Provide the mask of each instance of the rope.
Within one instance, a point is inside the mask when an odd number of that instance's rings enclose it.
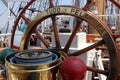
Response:
[[[0,15],[1,17],[7,10],[6,8]]]

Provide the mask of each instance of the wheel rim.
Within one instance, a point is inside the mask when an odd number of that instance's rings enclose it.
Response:
[[[19,46],[17,46],[14,44],[15,40],[14,41],[15,37],[15,33],[17,32],[15,32],[17,29],[17,27],[20,21],[20,19],[23,19],[27,24],[31,21],[29,20],[28,20],[26,16],[24,14],[27,10],[36,0],[32,0],[27,3],[27,4],[22,10],[17,18],[15,23],[13,27],[11,41],[11,45],[10,43],[11,48],[19,49]],[[91,1],[92,0],[88,1],[87,2],[84,8],[82,9],[87,10],[89,5],[90,5]],[[49,0],[49,7],[53,7],[54,6],[53,2],[55,1],[53,0]],[[46,45],[48,45],[47,43]],[[53,17],[53,19],[54,19],[54,18]]]
[[[32,0],[28,2],[28,3],[22,10],[17,18],[15,23],[13,27],[12,34],[10,47],[13,48],[19,49],[19,46],[17,46],[14,44],[15,32],[17,28],[17,26],[21,18],[27,23],[29,23],[31,21],[26,19],[28,18],[24,15],[25,11],[29,8],[27,7],[31,7],[29,6],[31,5],[37,0]],[[120,6],[119,1],[111,0],[107,0],[109,1],[113,3],[113,4],[119,8],[120,8]],[[90,4],[92,1],[93,0],[88,0],[86,4],[83,9],[86,10],[88,10],[88,8]],[[50,6],[51,7],[55,6],[53,4],[53,0],[49,0]]]
[[[110,72],[107,78],[109,80],[114,80],[117,74],[118,64],[117,49],[116,45],[113,38],[112,37],[112,33],[106,25],[98,18],[90,13],[91,12],[87,12],[81,9],[76,7],[66,6],[59,6],[51,8],[50,8],[44,11],[31,21],[28,25],[27,29],[24,34],[20,45],[20,50],[23,50],[27,48],[28,41],[29,37],[32,33],[36,33],[37,34],[36,28],[38,24],[44,20],[49,17],[53,17],[54,14],[54,16],[59,15],[69,15],[74,16],[83,20],[84,20],[90,24],[96,29],[103,39],[104,40],[102,41],[97,43],[99,44],[98,45],[104,44],[103,43],[103,41],[104,41],[107,47],[109,54],[110,58],[109,56],[110,64]],[[56,41],[57,45],[56,43],[56,50],[60,50],[64,52],[68,55],[67,52],[69,52],[65,49],[69,49],[69,47],[71,46],[67,45],[68,47],[65,46],[63,50],[59,45],[60,45],[59,42],[59,38],[57,38]],[[45,44],[48,49],[49,45],[45,42],[43,40],[43,38],[38,38],[44,43],[46,43]],[[80,55],[78,54],[82,53],[86,51],[80,52],[82,51],[78,51],[75,53],[72,54],[75,55]],[[54,12],[49,12],[47,11],[52,10],[55,9],[59,9],[58,11]],[[68,41],[68,43],[72,43],[70,42]],[[57,25],[54,23],[53,23],[53,24]],[[54,19],[53,21],[55,21]],[[73,39],[72,37],[71,39]],[[78,12],[75,12],[76,11]],[[76,30],[75,31],[76,33]],[[58,33],[57,34],[58,36]]]

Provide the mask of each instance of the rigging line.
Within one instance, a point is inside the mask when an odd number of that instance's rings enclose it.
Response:
[[[16,2],[14,1],[12,8],[10,8],[10,12],[11,12],[10,15],[11,16],[11,13],[12,13],[14,16],[17,17],[17,16],[13,10],[15,6],[15,4]],[[20,9],[21,3],[19,5],[16,9],[15,11],[17,11],[17,15]],[[18,30],[21,27],[18,25]],[[6,32],[8,32],[6,31]],[[19,8],[19,9],[18,8]],[[18,9],[18,10],[17,9]],[[8,24],[9,25],[9,24]],[[7,29],[8,29],[8,28]]]
[[[39,6],[39,2],[37,2],[37,8]]]
[[[13,10],[15,3],[16,2],[14,2],[11,9]],[[10,12],[10,17],[12,13],[13,12]]]
[[[45,5],[45,6],[42,7],[45,9],[47,5],[47,1],[44,1],[43,5]],[[45,4],[46,4],[46,5]]]
[[[1,30],[0,29],[1,33],[2,33],[2,32],[6,27],[8,23],[8,21]],[[4,42],[6,40],[6,36],[3,36],[4,41],[3,39]]]
[[[1,31],[5,31],[4,30],[6,27],[8,23],[8,21],[3,27],[1,30]]]
[[[49,2],[47,0],[43,3],[46,4],[44,7],[45,10],[48,6],[48,4]]]
[[[38,7],[39,3],[39,1],[37,1],[36,8]]]
[[[49,1],[47,1],[46,9],[47,8],[49,8]]]
[[[28,10],[27,8],[28,12],[28,18],[31,19],[34,11],[36,10],[34,10],[35,6],[36,3],[34,2],[30,7]],[[26,14],[27,16],[27,13]]]
[[[42,0],[39,5],[39,10],[41,10]]]
[[[40,11],[39,10],[38,7],[39,9],[38,5],[39,7],[39,2],[37,0],[36,6],[36,10]]]
[[[46,1],[47,4],[45,9],[49,7],[49,3],[50,2]]]
[[[17,13],[19,13],[20,9],[21,11],[22,6],[22,2],[20,2],[19,8]]]
[[[8,19],[6,30],[6,34],[8,32],[9,26],[9,21]]]
[[[36,11],[39,11],[33,15],[38,15],[41,11],[40,4],[42,3],[40,2],[41,1],[37,2],[36,7]]]
[[[30,20],[32,17],[32,15],[34,11],[35,1],[30,7],[31,10],[30,10],[28,15]]]
[[[23,23],[23,19],[21,19],[20,22],[19,26],[20,25],[18,28],[18,30],[20,30]]]
[[[11,13],[13,13],[14,16],[17,17],[17,15],[13,11],[16,2],[14,1],[14,3],[11,9],[10,9]],[[22,2],[20,2],[19,6],[16,9],[15,11],[17,11],[17,14],[19,13],[22,4]],[[20,26],[18,25],[18,29],[20,29]],[[19,10],[17,11],[17,9]],[[19,9],[18,8],[19,8]]]
[[[57,1],[53,0],[53,3],[55,7],[56,2]]]
[[[8,32],[9,25],[9,21],[8,21],[3,28],[4,30],[6,28],[6,34]],[[5,41],[7,37],[6,36],[5,34],[4,38],[4,42]],[[6,26],[7,26],[8,27],[6,27]],[[3,31],[3,30],[2,29],[2,31]]]
[[[58,2],[60,1],[56,0],[56,6],[60,3]]]
[[[38,10],[41,11],[41,8],[42,2],[39,2],[39,6],[38,4],[39,7]],[[38,12],[37,15],[39,14]]]
[[[55,0],[55,5],[59,5],[58,4],[60,0]]]
[[[8,3],[6,1],[2,0],[6,7],[8,8]],[[10,7],[9,9],[13,14],[15,16],[16,18],[16,16]]]
[[[45,8],[47,4],[48,3],[44,0],[43,5],[46,5],[42,7],[44,8],[45,10]]]
[[[31,13],[31,17],[35,16],[34,15],[34,12],[38,10],[36,10],[36,4],[37,6],[36,0],[31,7],[32,7],[33,11]]]
[[[20,30],[23,23],[23,20],[21,19],[18,26],[18,30]],[[22,8],[22,4],[26,2],[20,2],[19,8],[17,14],[19,13],[19,12]]]
[[[20,8],[18,12],[22,9],[23,9],[26,4],[27,6],[28,1],[26,0],[26,2],[22,1],[21,1],[20,5],[19,9]],[[26,12],[25,10],[24,15]]]
[[[58,4],[57,5],[61,4],[60,3],[60,1],[58,0],[57,1]]]
[[[57,0],[53,0],[54,4],[56,5],[57,4]]]
[[[6,8],[0,15],[1,17],[7,10]]]

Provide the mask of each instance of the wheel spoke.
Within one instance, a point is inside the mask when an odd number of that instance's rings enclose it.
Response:
[[[87,66],[87,70],[90,71],[97,73],[104,74],[104,75],[108,75],[108,71],[98,69],[91,67]]]
[[[56,17],[54,16],[52,16],[51,19],[52,19],[53,29],[55,39],[56,47],[56,48],[60,48],[61,46],[60,47],[60,42],[58,34],[57,27]],[[49,0],[50,4],[50,8],[54,6],[53,4],[53,0]]]
[[[82,54],[90,50],[92,50],[92,49],[101,45],[104,44],[104,40],[102,40],[98,42],[85,48],[74,53],[68,55],[71,56],[77,56]]]
[[[80,25],[81,25],[82,21],[83,20],[77,20],[77,22],[76,26],[75,26],[73,31],[66,45],[65,44],[64,52],[66,52],[67,53],[74,38],[78,30]]]
[[[91,0],[87,0],[87,2],[83,8],[83,10],[87,11],[88,10],[90,5],[92,1]]]
[[[44,39],[42,36],[43,35],[39,35],[41,34],[36,30],[35,29],[35,34],[36,34],[38,39],[39,39],[48,49],[49,45]]]
[[[20,13],[17,19],[16,20],[16,21],[13,27],[12,35],[11,40],[11,44],[10,44],[12,48],[13,46],[14,41],[15,31],[16,29],[20,19],[21,19],[21,15],[25,13],[26,9],[36,0],[31,0],[24,8]]]
[[[74,38],[76,33],[77,33],[78,30],[80,25],[81,24],[83,20],[79,20],[81,19],[77,20],[77,23],[68,41],[66,45],[63,50],[65,50],[63,51],[67,53]],[[91,3],[91,0],[88,0],[86,4],[82,9],[87,11]]]
[[[61,49],[59,37],[57,29],[57,24],[55,16],[52,16],[52,19],[53,29],[55,39],[56,47],[57,48],[59,49],[60,47]]]
[[[51,17],[53,26],[54,38],[55,36],[54,40],[55,38],[56,48],[60,49],[61,48],[60,43],[59,37],[57,29],[57,26],[56,17],[54,16]],[[50,8],[54,6],[53,4],[53,0],[49,0],[50,6]]]
[[[119,8],[120,8],[120,3],[116,0],[109,0],[114,4]]]
[[[23,15],[21,15],[21,16],[25,21],[27,24],[31,21],[28,19]]]

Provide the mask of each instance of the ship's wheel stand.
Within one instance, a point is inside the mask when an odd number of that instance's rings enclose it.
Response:
[[[33,19],[34,20],[28,21],[28,25],[26,31],[25,31],[21,41],[20,47],[19,48],[18,46],[19,50],[24,50],[28,48],[28,45],[30,37],[33,33],[36,34],[36,35],[41,42],[42,42],[47,49],[52,48],[44,39],[40,34],[38,30],[37,32],[37,27],[40,23],[46,19],[51,18],[53,26],[53,31],[55,39],[55,45],[56,45],[53,49],[57,51],[65,58],[67,57],[65,56],[77,56],[83,54],[88,51],[98,47],[98,46],[105,45],[107,48],[109,55],[109,61],[110,63],[109,68],[106,72],[106,70],[101,70],[91,67],[87,66],[87,70],[90,71],[102,74],[107,76],[107,80],[119,80],[120,75],[120,71],[119,69],[120,65],[119,60],[120,60],[119,55],[119,50],[115,41],[115,37],[114,39],[113,34],[107,25],[97,17],[91,13],[82,9],[78,8],[79,7],[67,6],[55,6],[57,7],[52,7],[42,12]],[[78,26],[80,25],[82,21],[86,21],[88,23],[101,35],[102,38],[103,39],[93,44],[92,45],[85,48],[69,54],[69,52],[70,46],[79,28]],[[67,15],[72,16],[78,19],[77,23],[72,32],[71,35],[66,44],[63,49],[61,46],[60,41],[57,29],[57,25],[55,17],[59,15]],[[23,18],[27,21],[27,18],[26,20],[24,16]],[[12,43],[12,48],[13,46],[13,42]],[[15,30],[14,28],[13,32]],[[11,40],[13,41],[15,40]],[[32,3],[32,0],[31,1]],[[34,3],[34,0],[33,1]]]

